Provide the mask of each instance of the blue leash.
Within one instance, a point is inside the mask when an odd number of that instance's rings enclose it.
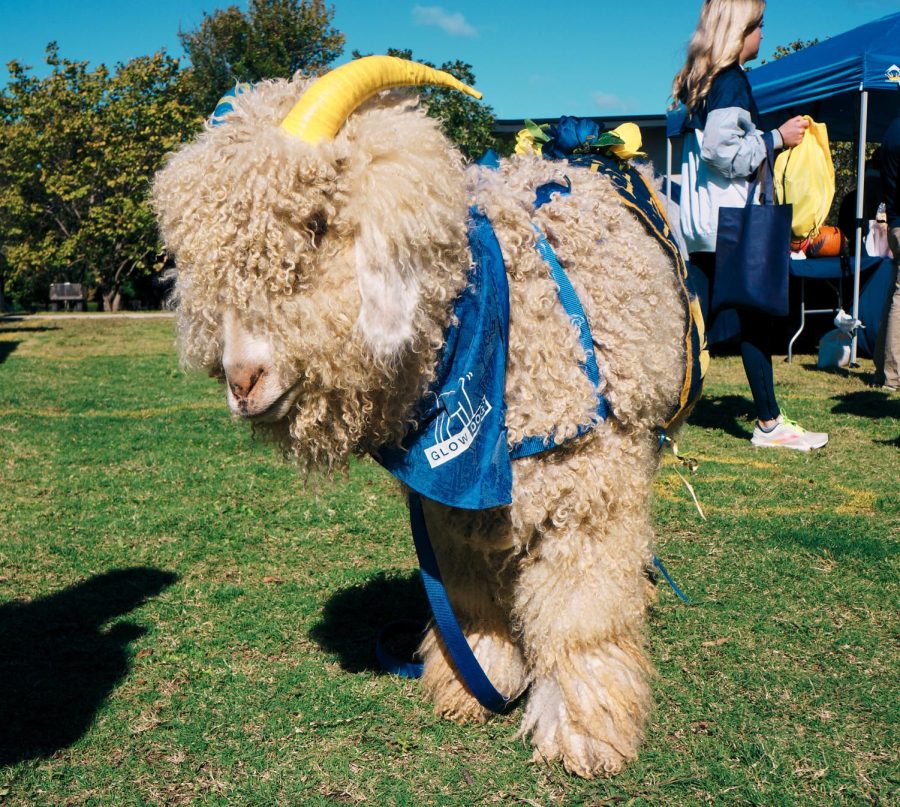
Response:
[[[470,691],[484,707],[495,713],[503,713],[509,710],[514,702],[497,691],[488,678],[471,649],[457,621],[445,589],[435,555],[429,537],[420,496],[412,491],[409,495],[410,518],[414,542],[420,565],[420,572],[435,622],[458,671]]]
[[[444,586],[430,540],[419,495],[412,491],[409,495],[410,518],[415,547],[420,565],[420,572],[435,621],[458,671],[469,689],[482,706],[496,713],[505,713],[514,705],[516,698],[509,699],[498,692],[487,677],[460,629]],[[405,633],[424,633],[425,623],[412,620],[397,620],[385,626],[376,640],[376,658],[385,671],[405,678],[416,679],[423,675],[424,664],[402,660],[387,650],[386,644],[393,636]],[[672,578],[660,560],[654,554],[653,563],[676,594],[686,605],[690,605],[689,600]]]
[[[654,555],[653,562],[655,566],[662,574],[664,578],[676,594],[686,605],[691,605],[687,597],[674,581],[658,557]]]

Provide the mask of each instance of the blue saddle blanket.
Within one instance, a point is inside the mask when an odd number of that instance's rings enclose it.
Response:
[[[505,267],[495,233],[487,217],[473,208],[470,212],[468,238],[473,263],[466,287],[455,303],[453,323],[450,327],[435,379],[414,416],[416,424],[399,446],[384,446],[374,458],[405,485],[429,499],[461,509],[483,509],[511,504],[512,472],[506,421],[505,386],[509,313],[509,290]]]

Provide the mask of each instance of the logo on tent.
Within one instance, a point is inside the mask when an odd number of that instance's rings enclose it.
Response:
[[[890,68],[888,68],[885,74],[886,78],[889,82],[900,83],[900,67],[894,63]]]

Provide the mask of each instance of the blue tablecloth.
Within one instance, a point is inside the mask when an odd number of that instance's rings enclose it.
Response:
[[[872,356],[885,303],[889,299],[892,276],[892,264],[889,258],[863,256],[861,261],[859,317],[865,327],[858,332],[858,350],[861,355]],[[844,296],[844,309],[852,314],[852,285],[855,263],[853,258],[842,262],[839,257],[798,260],[791,260],[791,276],[811,280],[845,279]],[[831,330],[830,324],[821,331]]]
[[[790,272],[792,276],[814,279],[834,279],[852,276],[855,259],[851,258],[847,260],[847,266],[846,271],[842,270],[842,259],[838,257],[792,260]],[[887,259],[876,257],[862,256],[862,274],[866,274],[874,268],[879,267],[882,261]]]

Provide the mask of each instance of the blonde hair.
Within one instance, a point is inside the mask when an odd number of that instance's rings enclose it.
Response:
[[[738,60],[746,37],[761,24],[765,7],[765,0],[705,0],[699,21],[689,44],[686,62],[674,79],[672,88],[673,104],[682,102],[690,112],[706,97],[715,78],[720,72]]]

